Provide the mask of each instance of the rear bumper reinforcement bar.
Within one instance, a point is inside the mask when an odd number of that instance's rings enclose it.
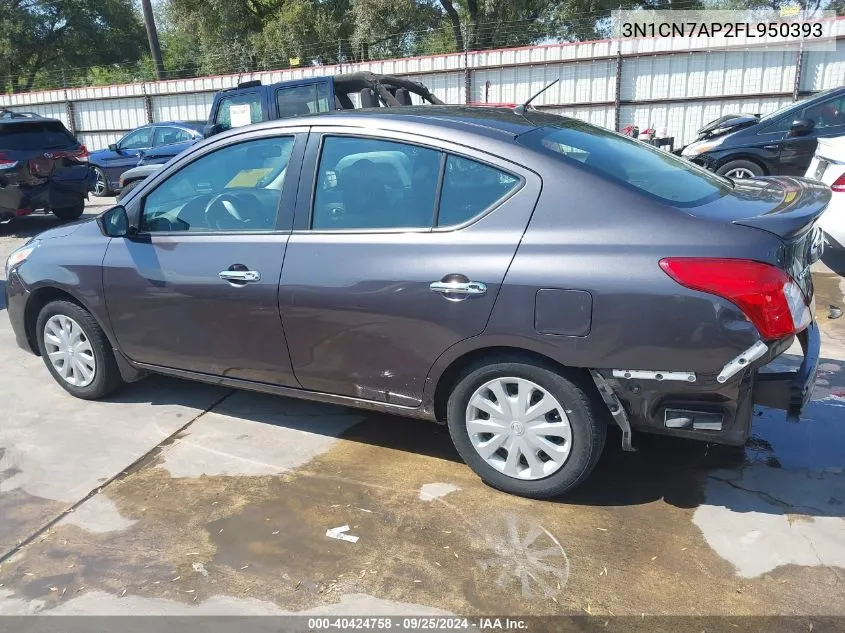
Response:
[[[809,327],[797,335],[805,356],[797,371],[766,373],[758,372],[755,379],[754,392],[754,403],[760,405],[785,410],[789,420],[798,420],[811,397],[819,362],[821,338],[819,329],[816,323],[812,322]]]

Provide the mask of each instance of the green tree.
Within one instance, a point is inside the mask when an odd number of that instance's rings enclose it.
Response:
[[[105,64],[135,62],[141,58],[145,50],[145,38],[142,24],[131,0],[0,0],[0,69],[5,90],[26,91],[41,85],[57,85],[62,77],[68,81],[77,73],[76,68]]]

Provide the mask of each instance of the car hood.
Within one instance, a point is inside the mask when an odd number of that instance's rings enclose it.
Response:
[[[94,222],[96,218],[85,218],[83,219],[61,225],[42,232],[36,235],[34,239],[40,241],[64,237],[75,232],[84,225]]]
[[[696,139],[699,140],[723,136],[758,123],[760,118],[756,115],[742,114],[729,114],[721,117],[712,121],[697,131],[697,135]]]

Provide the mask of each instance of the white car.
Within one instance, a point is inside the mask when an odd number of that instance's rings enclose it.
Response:
[[[845,249],[845,136],[831,138],[819,138],[816,152],[809,166],[805,176],[822,182],[831,188],[832,194],[830,204],[819,220],[819,225],[824,232],[829,246],[840,249]]]

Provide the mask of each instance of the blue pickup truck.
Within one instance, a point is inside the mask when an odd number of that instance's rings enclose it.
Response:
[[[380,107],[393,107],[425,103],[443,105],[442,101],[435,96],[421,83],[403,78],[366,72],[344,75],[314,77],[265,85],[258,81],[241,82],[237,87],[220,91],[215,96],[203,134],[208,137],[229,129],[264,121],[305,115],[334,110]],[[139,166],[122,173],[118,186],[120,199],[146,177],[162,166],[142,157]]]

